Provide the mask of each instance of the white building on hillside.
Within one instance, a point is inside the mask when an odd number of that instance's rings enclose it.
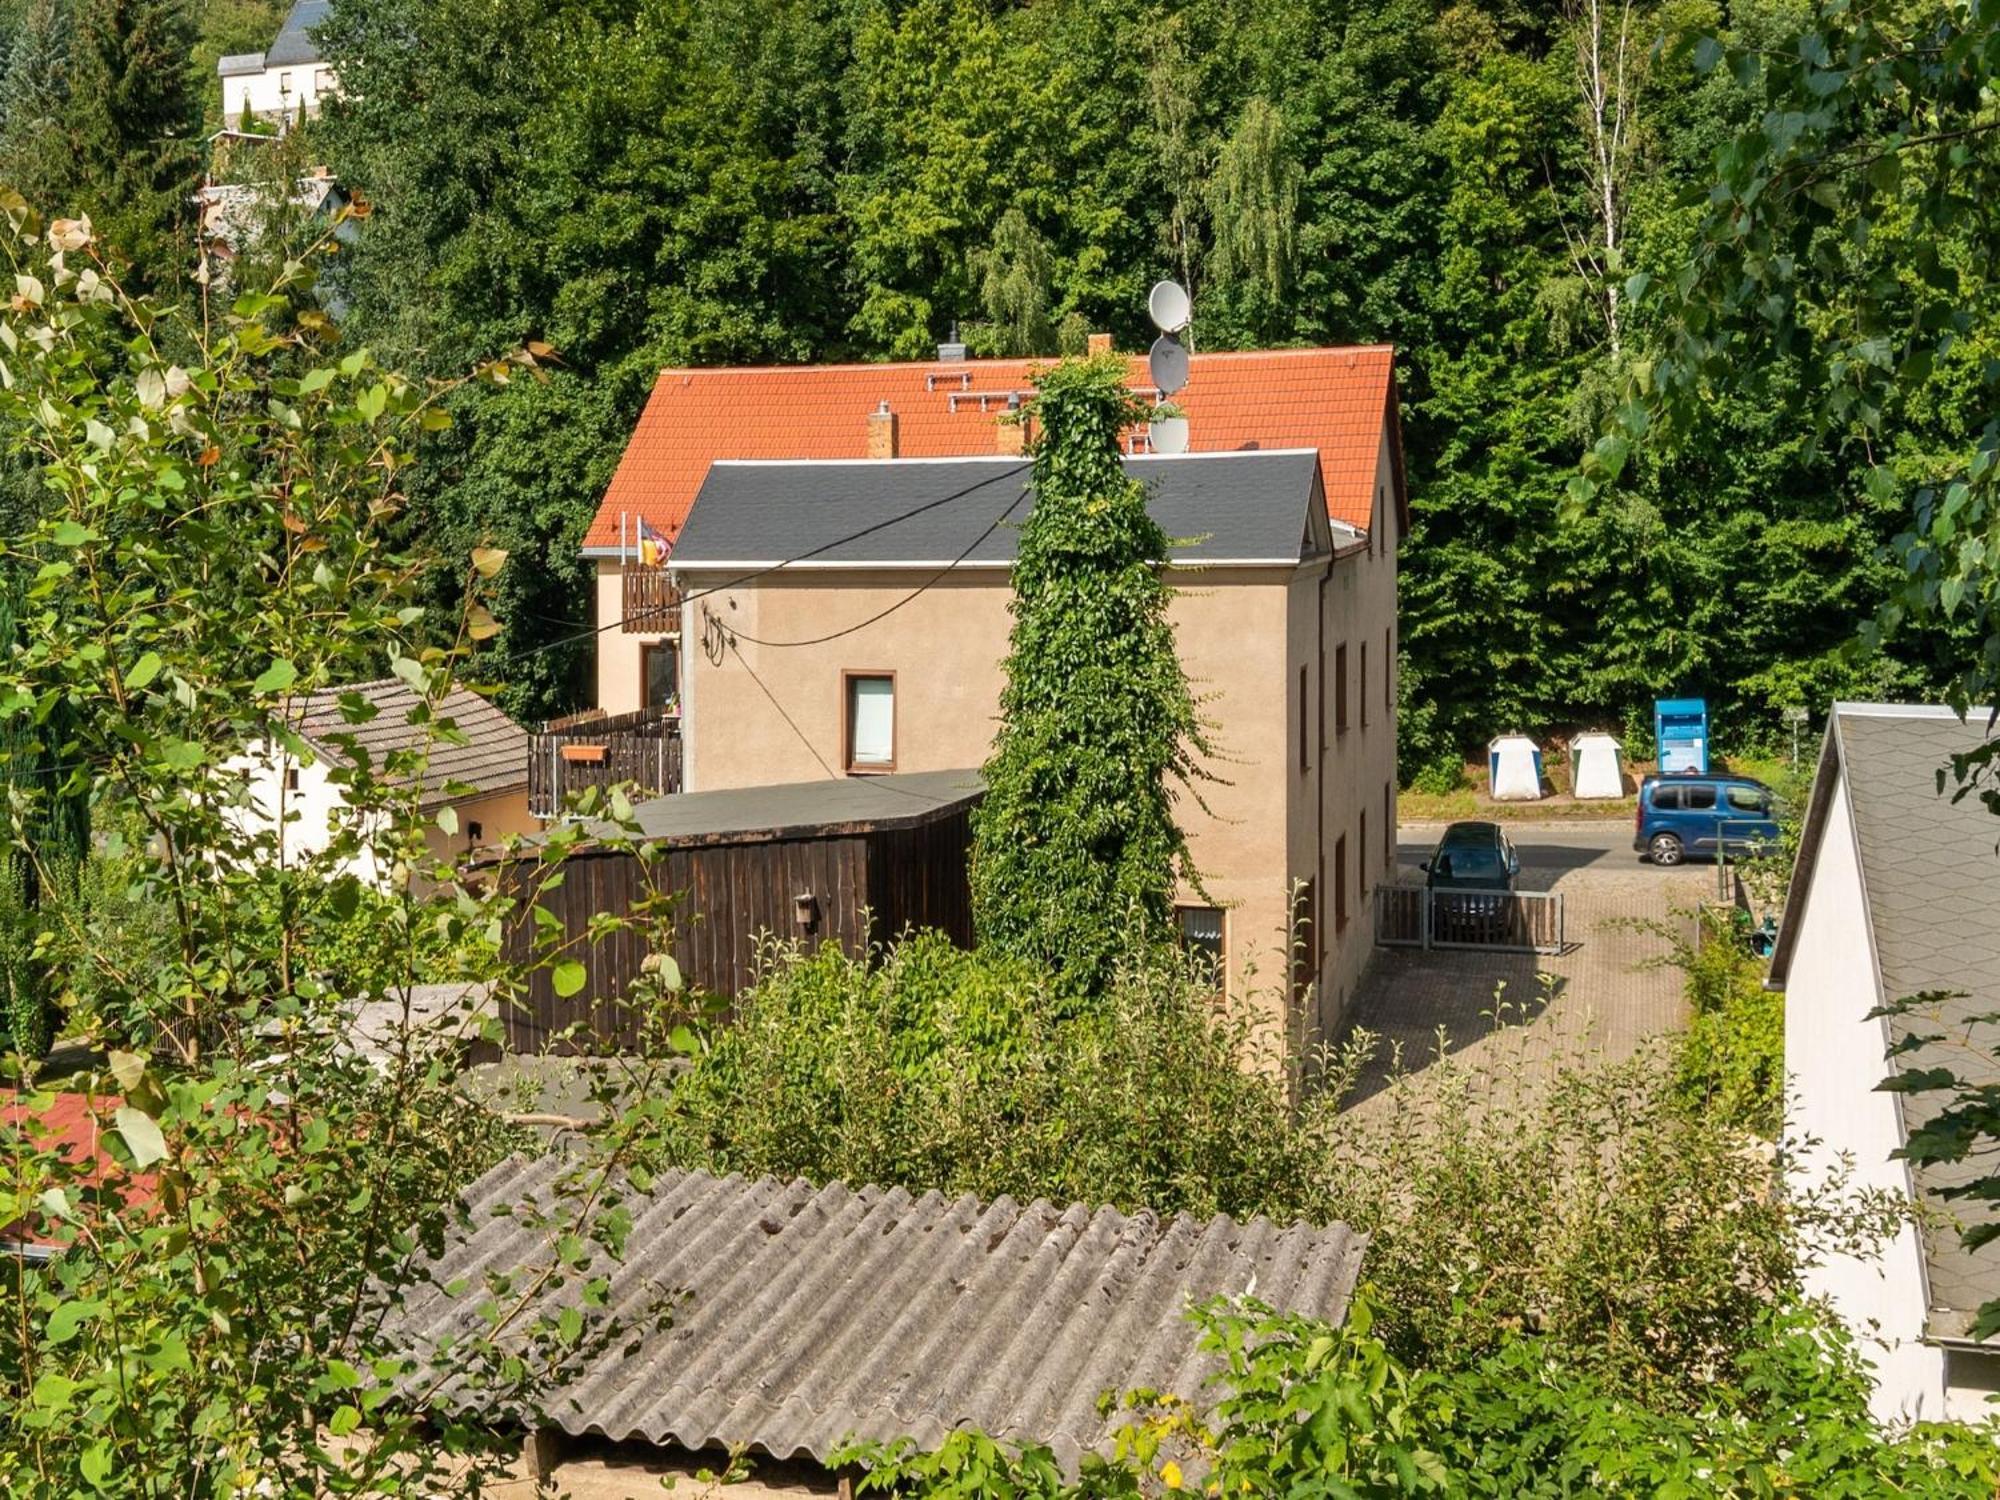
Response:
[[[323,97],[335,91],[333,75],[324,62],[312,33],[328,16],[331,0],[296,0],[268,52],[222,56],[217,65],[223,88],[223,118],[225,127],[239,126],[248,117],[281,125],[316,115]]]

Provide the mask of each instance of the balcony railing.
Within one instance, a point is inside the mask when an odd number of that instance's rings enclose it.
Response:
[[[654,634],[677,633],[679,629],[679,595],[668,569],[627,562],[622,573],[622,627],[624,632]]]
[[[552,721],[531,736],[528,799],[532,815],[543,819],[560,816],[569,798],[585,787],[632,783],[640,796],[665,795],[681,790],[682,747],[679,714],[651,710],[611,717],[597,711]]]

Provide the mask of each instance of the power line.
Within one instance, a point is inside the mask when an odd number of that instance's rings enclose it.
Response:
[[[1012,511],[1017,497],[1010,497],[1006,506],[958,555],[910,593],[868,618],[842,629],[814,638],[784,641],[771,641],[748,635],[726,625],[722,627],[733,640],[739,639],[768,648],[787,648],[817,645],[836,640],[865,628],[893,614],[929,590],[960,565],[993,533]]]
[[[686,605],[717,593],[730,591],[769,574],[800,563],[966,497],[1003,480],[1020,476],[1022,466],[1014,466],[999,474],[994,475],[783,560],[760,567],[729,581],[683,596],[681,604]],[[521,657],[533,656],[622,627],[625,622],[622,614],[616,619],[515,654]],[[1006,516],[1004,510],[993,526]]]

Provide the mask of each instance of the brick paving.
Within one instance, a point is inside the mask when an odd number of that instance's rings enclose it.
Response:
[[[1665,938],[1619,924],[1622,918],[1686,924],[1676,913],[1714,895],[1716,872],[1704,864],[1663,871],[1641,862],[1630,849],[1630,824],[1622,823],[1514,826],[1510,830],[1522,857],[1521,889],[1561,891],[1565,898],[1567,952],[1556,955],[1381,948],[1355,999],[1351,1024],[1380,1038],[1383,1044],[1350,1096],[1350,1107],[1364,1110],[1387,1097],[1383,1088],[1400,1066],[1420,1086],[1422,1068],[1442,1047],[1458,1061],[1515,1087],[1528,1086],[1564,1061],[1596,1056],[1627,1058],[1652,1037],[1685,1024],[1680,972],[1649,962],[1668,951]],[[1416,862],[1427,856],[1440,828],[1408,825],[1399,831],[1399,867],[1406,884],[1422,880]],[[1496,1016],[1511,1024],[1497,1030]]]

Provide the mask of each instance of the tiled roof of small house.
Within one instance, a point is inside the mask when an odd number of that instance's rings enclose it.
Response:
[[[662,370],[583,544],[588,551],[619,547],[622,516],[630,530],[639,518],[670,537],[678,535],[712,462],[717,460],[860,459],[868,458],[868,416],[886,402],[897,419],[897,456],[911,459],[996,454],[1010,399],[1032,395],[1032,376],[1051,360],[974,360],[937,362]],[[1192,452],[1306,448],[1318,451],[1330,518],[1359,529],[1369,528],[1379,483],[1399,511],[1404,503],[1392,349],[1388,345],[1193,355],[1188,385],[1173,398],[1189,417]],[[1130,382],[1143,397],[1152,395],[1145,357],[1132,356]],[[1377,477],[1385,425],[1389,434],[1392,475]]]
[[[411,722],[411,712],[419,705],[416,693],[402,679],[391,678],[312,692],[296,704],[298,731],[324,755],[343,762],[348,756],[338,740],[351,735],[377,768],[391,751],[418,747],[429,740],[429,756],[422,778],[427,806],[471,795],[447,790],[453,783],[473,786],[482,794],[507,792],[527,786],[530,742],[526,731],[489,700],[463,687],[450,690],[438,711],[438,718],[450,720],[467,742],[459,745],[437,736],[429,725]],[[376,709],[375,716],[362,723],[349,723],[340,705],[343,695],[357,694]]]

